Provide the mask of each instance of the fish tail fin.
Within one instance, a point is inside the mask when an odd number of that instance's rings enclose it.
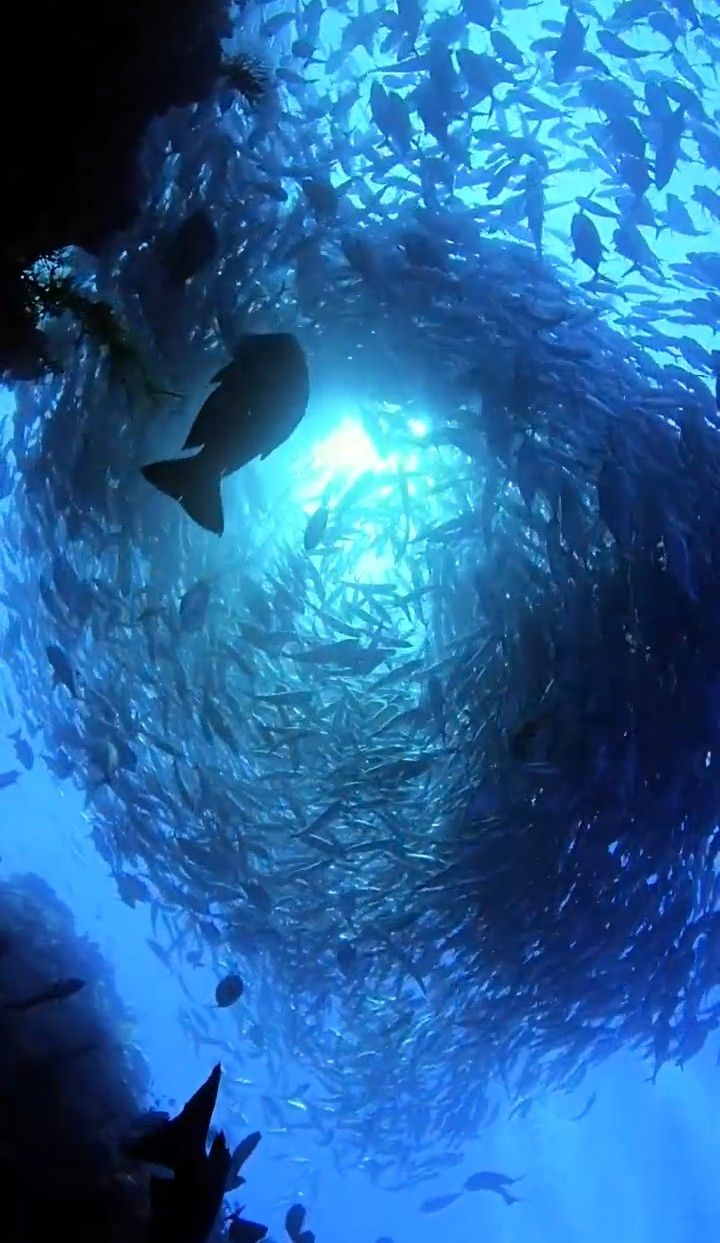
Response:
[[[158,1165],[177,1172],[204,1158],[208,1132],[217,1097],[222,1068],[217,1064],[205,1082],[189,1100],[178,1115],[151,1132],[127,1143],[124,1147],[126,1156],[154,1165]]]
[[[145,479],[162,492],[180,502],[186,513],[202,527],[219,535],[223,534],[224,522],[221,493],[221,474],[203,452],[193,457],[162,461],[143,466],[142,473]]]

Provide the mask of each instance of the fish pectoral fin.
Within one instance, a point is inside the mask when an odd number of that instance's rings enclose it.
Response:
[[[208,460],[203,452],[193,457],[164,461],[150,464],[142,468],[142,475],[160,491],[180,502],[188,515],[202,527],[219,535],[223,533],[224,525],[221,492],[221,475],[212,463]]]

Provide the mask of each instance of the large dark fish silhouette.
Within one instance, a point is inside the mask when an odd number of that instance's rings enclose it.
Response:
[[[302,419],[309,399],[309,379],[305,356],[295,336],[285,333],[249,334],[243,337],[232,361],[212,378],[216,387],[206,400],[197,415],[182,448],[201,450],[195,456],[153,463],[142,468],[143,476],[158,489],[180,502],[190,517],[208,530],[222,535],[224,524],[221,493],[221,478],[236,471],[256,457],[265,458],[291,435]]]

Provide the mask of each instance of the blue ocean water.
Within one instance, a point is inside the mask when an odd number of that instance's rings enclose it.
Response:
[[[716,1049],[710,1047],[683,1068],[665,1068],[654,1085],[647,1082],[648,1068],[637,1059],[618,1057],[590,1074],[576,1093],[549,1098],[526,1119],[497,1120],[483,1138],[466,1149],[464,1165],[412,1191],[383,1192],[361,1175],[337,1175],[330,1152],[312,1144],[312,1136],[266,1137],[252,1164],[245,1202],[250,1215],[267,1222],[278,1239],[287,1206],[302,1196],[319,1240],[366,1243],[386,1234],[401,1243],[435,1243],[436,1239],[484,1238],[509,1243],[604,1243],[610,1234],[620,1243],[649,1239],[656,1243],[696,1243],[714,1237],[720,1218],[720,1192],[715,1174],[720,1164],[720,1135],[715,1124]],[[142,907],[132,911],[120,901],[112,877],[92,848],[80,796],[69,788],[60,788],[40,769],[21,785],[5,792],[2,825],[2,877],[31,870],[47,879],[76,916],[77,930],[90,936],[112,965],[119,993],[133,1013],[132,1039],[148,1061],[159,1108],[172,1112],[192,1093],[211,1068],[211,1049],[195,1050],[177,1020],[188,1000],[178,982],[148,948],[149,920]],[[516,1189],[526,1199],[511,1206],[464,1196],[437,1218],[418,1213],[424,1197],[457,1190],[469,1174],[487,1167],[525,1177]],[[255,1090],[250,1084],[243,1094],[245,1123],[220,1100],[216,1121],[238,1140],[242,1131],[264,1128]],[[196,971],[184,975],[195,1003],[212,1011],[215,977],[210,972]],[[228,1074],[253,1078],[240,1047],[232,1060],[221,1054]],[[220,1038],[233,1039],[233,1024],[213,1013],[213,1029]],[[596,1092],[597,1102],[582,1121],[570,1121]],[[308,1078],[297,1065],[297,1080]]]
[[[610,1235],[619,1243],[697,1243],[714,1238],[720,1218],[720,1189],[715,1175],[720,1163],[720,1134],[715,1124],[716,1048],[709,1047],[683,1068],[665,1067],[655,1084],[648,1083],[648,1064],[621,1054],[591,1073],[574,1093],[548,1098],[527,1117],[508,1121],[501,1116],[480,1141],[467,1145],[464,1165],[413,1190],[386,1193],[361,1174],[337,1174],[330,1150],[316,1147],[311,1133],[264,1140],[248,1172],[248,1214],[268,1223],[279,1240],[284,1212],[299,1197],[307,1204],[318,1240],[367,1243],[387,1234],[399,1243],[429,1243],[477,1238],[509,1243],[605,1243]],[[32,775],[3,794],[2,877],[32,871],[47,879],[75,916],[78,932],[90,936],[113,967],[118,991],[133,1015],[132,1039],[149,1063],[156,1106],[174,1113],[207,1074],[215,1057],[211,1049],[195,1049],[178,1019],[188,1000],[178,981],[146,945],[152,929],[144,908],[130,909],[121,902],[109,871],[93,849],[80,795],[67,785],[60,787],[39,765]],[[474,1170],[491,1168],[525,1176],[516,1189],[524,1200],[511,1206],[465,1195],[439,1217],[419,1214],[419,1205],[426,1196],[455,1191]],[[220,1098],[216,1120],[236,1140],[245,1130],[264,1129],[253,1068],[239,1047],[233,1059],[220,1052],[227,1074],[251,1080],[242,1092],[243,1120]],[[213,1010],[214,974],[199,969],[182,973],[194,1002],[207,1012],[217,1038],[233,1041],[233,1022]],[[582,1121],[572,1121],[595,1092],[597,1101]],[[472,1083],[457,1084],[460,1096],[473,1092]],[[298,1065],[297,1081],[307,1080],[307,1073]]]
[[[282,1081],[304,1089],[284,1088],[283,1114],[297,1124],[280,1134],[267,1133],[248,1171],[248,1185],[240,1202],[280,1240],[285,1209],[297,1200],[305,1204],[319,1243],[372,1243],[386,1235],[396,1243],[478,1240],[507,1243],[703,1243],[720,1230],[720,1137],[715,1122],[717,1038],[683,1066],[666,1064],[652,1083],[650,1063],[627,1050],[592,1068],[572,1092],[544,1092],[527,1113],[514,1111],[506,1099],[490,1127],[463,1146],[463,1162],[418,1185],[383,1191],[364,1171],[337,1171],[333,1144],[320,1146],[302,1101],[314,1078],[303,1060],[284,1053]],[[190,965],[174,948],[170,928],[152,926],[147,906],[122,903],[111,869],[93,844],[93,807],[72,781],[59,781],[40,762],[2,793],[1,875],[33,871],[46,879],[73,912],[79,931],[95,940],[115,972],[118,991],[133,1014],[131,1039],[150,1066],[155,1103],[172,1112],[184,1102],[220,1057],[225,1075],[216,1120],[236,1142],[248,1130],[269,1131],[262,1098],[277,1091],[261,1056],[237,1038],[235,1013],[218,1012],[213,999],[218,973],[208,965]],[[403,435],[380,443],[368,411],[345,388],[338,394],[325,387],[301,432],[256,471],[287,539],[300,542],[306,519],[327,496],[337,497],[367,469],[421,475],[409,494],[416,529],[445,515],[434,497],[424,446],[432,418],[419,401],[399,414]],[[604,322],[665,363],[673,355],[652,346],[654,331],[689,340],[708,352],[714,345],[714,326],[672,320],[673,305],[687,295],[672,275],[694,247],[717,253],[720,225],[700,212],[693,196],[699,185],[717,189],[718,172],[689,150],[674,170],[670,187],[704,233],[702,242],[642,224],[663,275],[642,269],[627,277],[628,258],[612,251],[613,219],[594,221],[608,253],[601,266],[604,278],[630,291],[624,299],[607,294]],[[546,193],[545,259],[568,266],[571,223],[579,197],[595,194],[600,177],[572,167],[559,161]],[[363,518],[364,536],[351,569],[356,578],[392,582],[396,564],[388,549],[377,551],[390,503],[381,499]],[[567,17],[565,5],[539,3],[503,13],[503,29],[529,58],[533,40],[558,31]],[[458,1191],[469,1174],[493,1168],[518,1178],[518,1202],[508,1206],[492,1195],[465,1193],[438,1214],[419,1211],[424,1199]],[[228,563],[241,540],[251,551],[275,537],[262,513],[254,527],[239,483],[227,487]],[[664,38],[630,22],[621,34],[648,56],[642,72],[668,72]],[[692,43],[703,99],[717,128],[719,100],[710,35],[705,47]],[[353,117],[355,136],[371,133],[367,107],[371,83],[366,79]],[[335,7],[322,30],[328,50],[342,33],[348,14]],[[488,207],[482,194],[467,187],[457,193],[471,221]],[[471,1100],[478,1087],[470,1075],[453,1083],[459,1103]],[[387,1079],[373,1085],[391,1103],[394,1093],[392,1050],[388,1047]],[[487,31],[475,24],[467,46],[483,54],[488,48]],[[598,123],[595,111],[575,108],[572,123],[580,130]],[[253,37],[260,39],[261,23],[282,12],[280,3],[262,6]],[[633,308],[651,294],[658,301],[653,316],[633,317]],[[165,445],[169,429],[163,425],[146,436],[152,450]],[[9,719],[0,769],[14,767]],[[633,62],[617,61],[617,76],[637,85]],[[531,249],[529,234],[517,219],[507,233]],[[192,1011],[202,1014],[208,1039],[198,1039]],[[15,398],[9,388],[4,395],[4,417],[12,419]],[[369,192],[382,185],[380,169],[365,176]],[[647,195],[659,212],[664,205],[663,193],[652,188]],[[203,569],[206,546],[192,545],[190,552]],[[601,26],[613,6],[600,4],[593,10]],[[170,967],[147,945],[150,939],[170,956]],[[440,7],[424,9],[426,24],[444,13]],[[398,1124],[397,1147],[414,1141]],[[417,1109],[422,1114],[425,1084],[418,1082]],[[442,1131],[435,1138],[439,1155],[446,1150]],[[341,186],[345,175],[335,167],[332,180]],[[291,994],[274,1004],[292,1007]],[[18,693],[7,674],[6,692]],[[443,1013],[432,1016],[442,1031]],[[358,53],[358,73],[367,67]],[[302,5],[294,27],[301,29]]]

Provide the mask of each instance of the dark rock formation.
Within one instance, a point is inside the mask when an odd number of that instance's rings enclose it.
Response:
[[[25,305],[22,273],[36,258],[75,244],[96,254],[114,231],[126,227],[135,216],[140,188],[137,157],[144,130],[152,117],[208,96],[221,65],[221,39],[230,32],[226,0],[149,0],[132,6],[117,0],[96,6],[87,0],[41,0],[39,6],[17,5],[9,16],[8,55],[19,65],[18,73],[4,73],[0,82],[0,107],[4,122],[3,165],[4,174],[3,225],[0,235],[0,369],[25,378],[38,374],[42,340]]]

